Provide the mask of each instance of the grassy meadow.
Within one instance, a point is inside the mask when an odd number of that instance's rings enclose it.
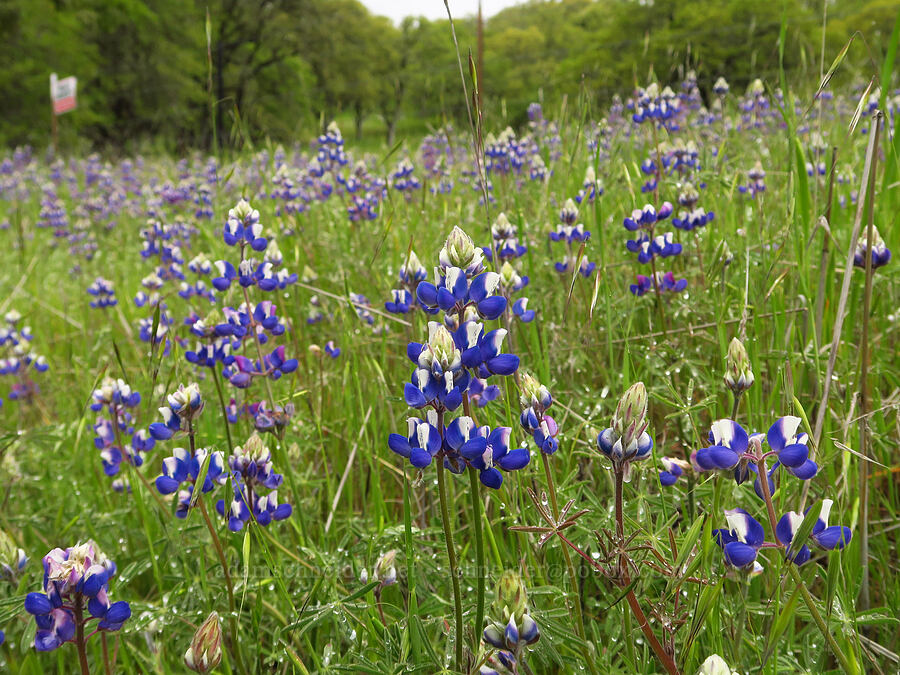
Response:
[[[865,242],[897,246],[900,172],[893,126],[900,99],[889,87],[829,87],[820,95],[797,82],[701,96],[691,82],[643,88],[600,111],[575,98],[554,109],[529,109],[531,122],[508,132],[486,119],[362,152],[338,133],[235,154],[131,157],[53,156],[39,149],[10,152],[0,168],[1,316],[26,348],[0,342],[6,372],[0,379],[0,472],[3,488],[0,602],[0,670],[11,673],[181,673],[196,630],[213,610],[221,617],[221,643],[209,644],[210,673],[695,673],[715,653],[738,673],[898,672],[897,574],[898,302],[897,262],[866,269]],[[484,455],[460,462],[460,476],[442,466],[446,446],[422,469],[389,449],[389,434],[407,435],[407,416],[435,422],[403,396],[413,370],[406,344],[429,341],[429,321],[458,326],[457,308],[428,314],[416,300],[405,314],[385,309],[400,281],[415,253],[432,284],[436,274],[480,257],[473,251],[440,252],[457,225],[480,247],[515,239],[510,267],[529,284],[514,292],[504,276],[498,291],[510,299],[497,318],[463,316],[507,331],[501,352],[519,356],[515,374],[494,373],[441,411],[444,425],[465,412],[480,425],[511,428],[509,447],[529,450],[527,466],[503,471],[499,488],[483,485]],[[116,565],[101,564],[110,600],[129,602],[130,616],[119,628],[61,640],[56,649],[35,650],[36,617],[22,608],[28,593],[43,593],[41,560],[50,551],[90,540]],[[732,419],[749,433],[763,433],[787,415],[818,470],[806,481],[779,467],[769,495],[754,492],[760,462],[704,472],[697,459],[714,421]],[[270,502],[242,518],[219,516],[215,504],[254,484],[228,461],[235,447],[268,449],[287,517]],[[654,442],[648,456],[610,461],[597,442],[627,390],[640,381],[647,390],[646,418],[631,409]],[[728,564],[715,529],[733,530],[723,511],[742,508],[764,528],[766,541],[747,565]],[[550,390],[558,450],[548,455],[519,417],[535,389],[526,372]],[[638,236],[622,222],[649,203],[661,217],[667,201],[674,212],[639,231],[675,235],[644,265],[625,244]],[[182,486],[219,473],[201,497],[160,492],[158,480],[178,447],[200,462]],[[92,393],[106,386],[141,393],[116,424],[104,427]],[[733,337],[742,342],[754,381],[741,395],[723,381]],[[261,229],[228,246],[229,212],[244,198],[257,210]],[[796,511],[793,556],[806,541],[809,560],[794,565],[772,530],[768,506],[777,518]],[[221,339],[212,326],[250,326],[206,367],[185,356]],[[814,542],[824,499],[832,501],[826,524],[847,526],[853,534],[829,549]],[[552,241],[568,199],[581,195],[573,221],[591,235]],[[198,384],[203,410],[179,414],[167,396],[188,383]],[[176,434],[135,452],[131,436],[146,440],[168,405]],[[485,625],[507,627],[511,614],[519,636],[501,649],[481,639]],[[284,332],[263,327],[261,316],[238,311],[271,300]],[[100,277],[111,283],[117,303],[101,307],[87,289]],[[700,206],[715,217],[691,230],[672,223]],[[248,278],[213,288],[223,259]],[[241,270],[239,260],[265,256],[272,268]],[[687,287],[654,287],[650,268]],[[516,233],[492,240],[501,213]],[[89,595],[87,584],[70,590],[77,606]],[[503,271],[497,248],[483,269]],[[659,472],[681,473],[674,485],[662,486]],[[256,217],[242,210],[231,220],[244,226]],[[513,312],[521,296],[534,317]],[[532,623],[540,630],[536,642],[523,639]],[[281,367],[267,356],[283,344]],[[453,580],[459,580],[460,635]],[[436,361],[448,347],[431,345]]]

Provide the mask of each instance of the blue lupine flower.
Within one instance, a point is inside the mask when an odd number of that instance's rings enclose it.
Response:
[[[675,484],[679,478],[683,475],[686,465],[683,461],[666,457],[662,457],[660,461],[663,465],[664,469],[659,472],[659,479],[662,486],[669,487]]]
[[[518,298],[513,304],[512,309],[513,315],[521,321],[527,323],[532,321],[535,316],[535,311],[527,309],[528,298]]]
[[[852,533],[849,527],[841,526],[828,526],[827,523],[833,501],[828,499],[823,501],[821,512],[808,539],[825,550],[843,549],[851,540]],[[791,546],[794,537],[799,529],[809,508],[802,515],[792,511],[783,515],[776,525],[776,536],[779,542],[787,548],[787,554],[790,560],[799,566],[810,560],[811,554],[809,546],[805,544],[797,551]]]
[[[148,431],[155,440],[167,440],[180,431],[187,431],[187,423],[196,418],[202,411],[204,403],[201,397],[199,387],[195,382],[186,386],[182,384],[175,392],[167,396],[167,406],[159,409],[163,417],[163,423],[155,423],[150,425]]]
[[[274,472],[270,453],[259,436],[254,434],[247,441],[243,447],[236,447],[228,462],[234,483],[234,496],[227,508],[224,500],[219,500],[215,506],[220,516],[228,518],[229,530],[238,531],[253,517],[260,525],[265,526],[274,521],[280,521],[290,516],[292,512],[291,504],[279,503],[277,496],[277,490],[283,482],[283,475]],[[266,494],[261,493],[261,489],[268,490]]]
[[[818,471],[818,467],[816,463],[808,458],[808,434],[802,432],[798,433],[802,420],[795,416],[785,416],[776,421],[767,432],[767,439],[770,449],[777,453],[779,462],[792,475],[803,480],[808,480],[815,476]]]
[[[94,296],[97,300],[93,300],[89,303],[91,308],[103,309],[117,304],[117,300],[112,282],[98,276],[92,285],[87,288],[87,294]]]
[[[424,468],[431,464],[432,460],[442,449],[442,441],[440,432],[437,427],[437,414],[429,409],[427,416],[427,421],[416,417],[408,418],[408,437],[397,434],[389,434],[388,445],[391,450],[410,461],[415,468]]]
[[[214,368],[217,363],[222,363],[225,367],[234,363],[235,356],[230,353],[231,345],[230,341],[226,338],[220,338],[206,344],[198,344],[196,350],[185,350],[185,358],[188,362],[208,368]]]
[[[681,293],[687,286],[687,279],[676,279],[671,271],[665,273],[658,271],[655,277],[640,275],[636,275],[636,283],[630,285],[630,290],[632,294],[639,297],[644,295],[655,288],[659,288],[660,292],[666,292]]]
[[[462,395],[467,389],[470,377],[467,371],[463,368],[462,355],[449,331],[442,325],[435,322],[429,322],[429,340],[426,344],[410,343],[407,350],[408,357],[418,366],[412,374],[411,382],[405,385],[404,396],[408,405],[413,408],[421,408],[430,405],[448,410],[454,410],[462,404]]]
[[[677,228],[688,231],[703,227],[714,220],[715,216],[714,212],[707,212],[702,208],[697,208],[689,212],[683,211],[678,218],[673,218],[672,225]]]
[[[765,535],[762,525],[757,521],[745,510],[739,508],[725,511],[728,528],[713,530],[713,535],[716,541],[723,551],[727,565],[738,568],[750,568],[756,560],[759,550],[764,542]]]
[[[715,82],[713,86],[713,91],[717,96],[722,97],[726,96],[729,91],[729,86],[727,82],[723,77],[719,77]]]
[[[500,389],[498,385],[492,385],[488,384],[486,379],[476,377],[471,379],[468,391],[470,401],[474,404],[480,407],[484,407],[492,401],[497,399],[500,394]]]
[[[891,251],[887,247],[877,229],[873,225],[873,239],[872,266],[874,270],[886,264],[891,260]],[[868,242],[868,233],[864,230],[860,234],[854,256],[854,266],[865,269],[866,265]]]
[[[117,380],[106,377],[99,388],[92,393],[91,411],[106,413],[109,417],[98,416],[93,428],[96,435],[94,439],[95,446],[100,452],[105,475],[112,476],[118,474],[123,458],[135,466],[141,466],[143,462],[141,454],[152,449],[156,441],[143,430],[135,432],[131,410],[137,407],[141,400],[140,395],[121,379]],[[125,436],[131,436],[131,448],[124,446]]]
[[[523,256],[528,250],[527,246],[518,241],[518,228],[510,222],[505,214],[501,211],[491,229],[493,244],[482,249],[486,258],[493,261],[495,251],[499,261],[506,261]]]
[[[330,358],[335,359],[340,355],[341,349],[335,346],[335,341],[331,340],[325,343],[325,352]]]
[[[649,230],[654,226],[657,221],[667,219],[674,209],[669,201],[664,203],[658,212],[652,205],[648,204],[641,209],[637,209],[633,210],[631,216],[624,219],[624,226],[629,231],[637,231],[641,229]]]
[[[190,451],[182,448],[174,448],[172,456],[163,459],[162,473],[155,481],[157,490],[165,496],[179,491],[175,517],[185,518],[189,509],[194,487],[199,477],[201,469],[208,455],[209,462],[205,479],[201,488],[201,493],[211,492],[216,486],[225,482],[224,461],[221,452],[211,452],[202,448],[196,450],[192,457]]]
[[[506,625],[495,623],[488,626],[483,633],[484,641],[499,650],[510,650],[514,652],[524,645],[532,644],[538,640],[540,636],[537,624],[529,614],[524,613],[521,618],[517,621],[514,615],[511,615]],[[510,663],[503,666],[508,667],[515,662],[514,655],[510,654],[506,657]],[[497,655],[505,653],[501,651]],[[510,661],[509,657],[513,657]]]
[[[520,416],[520,425],[531,435],[541,452],[548,455],[555,453],[558,448],[557,436],[559,431],[558,425],[552,417],[545,413],[552,404],[552,397],[548,389],[529,373],[523,373],[520,379],[520,404],[523,410]]]
[[[575,198],[575,202],[580,205],[585,201],[590,204],[594,202],[595,198],[604,195],[604,190],[597,179],[595,170],[593,166],[589,165],[586,170],[582,188],[578,192]]]
[[[27,612],[35,617],[37,628],[34,644],[37,651],[51,651],[74,639],[78,628],[73,607],[77,604],[82,605],[87,598],[87,608],[91,617],[100,620],[96,630],[117,631],[131,615],[130,605],[123,601],[111,603],[108,597],[108,581],[116,574],[116,565],[99,551],[95,543],[91,541],[64,550],[57,548],[50,551],[43,559],[44,568],[43,593],[30,592],[25,598],[24,607]]]
[[[583,224],[576,222],[579,212],[577,207],[572,199],[568,199],[564,205],[560,212],[560,221],[556,230],[549,233],[550,241],[564,241],[571,245],[574,242],[582,242],[588,240],[591,235],[590,231],[585,230]]]
[[[229,210],[227,220],[223,230],[223,236],[225,243],[229,246],[234,246],[240,244],[241,248],[248,245],[255,251],[264,251],[268,244],[267,240],[260,236],[262,232],[262,226],[259,221],[259,211],[252,208],[248,202],[242,198],[235,207]]]
[[[446,447],[462,456],[471,466],[478,470],[481,482],[486,486],[493,489],[499,489],[503,481],[503,477],[498,468],[508,471],[521,469],[530,462],[530,454],[526,448],[509,449],[509,439],[512,430],[508,427],[498,427],[492,431],[488,426],[476,427],[471,418],[465,416],[457,418],[446,428],[444,442]]]
[[[297,359],[286,359],[285,354],[285,348],[283,345],[278,347],[268,355],[264,356],[262,365],[258,360],[252,360],[242,355],[234,355],[234,367],[223,368],[222,374],[233,386],[244,389],[250,386],[254,377],[268,377],[273,380],[277,380],[284,374],[290,373],[297,369],[298,365]]]
[[[747,479],[749,470],[744,456],[749,446],[749,434],[737,423],[728,419],[721,419],[712,423],[708,438],[713,445],[698,450],[696,454],[696,463],[705,470],[734,470],[736,480],[740,483]]]
[[[414,310],[416,306],[414,297],[410,291],[403,289],[392,290],[392,300],[385,303],[385,309],[389,312],[399,314],[406,314]]]
[[[636,240],[629,240],[626,245],[629,251],[638,254],[638,262],[644,264],[648,264],[655,258],[659,257],[663,258],[682,254],[682,245],[673,241],[673,233],[669,232],[662,235],[658,235],[651,239],[645,235],[641,236]]]
[[[462,268],[456,267],[445,267],[439,276],[435,285],[424,281],[418,284],[416,294],[419,301],[430,313],[435,313],[439,310],[449,313],[459,314],[465,312],[466,307],[473,306],[481,317],[490,320],[498,318],[506,309],[507,298],[494,294],[499,285],[500,275],[494,272],[482,272],[470,280]]]

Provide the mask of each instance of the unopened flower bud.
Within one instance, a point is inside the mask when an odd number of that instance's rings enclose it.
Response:
[[[317,274],[309,265],[305,265],[302,271],[300,279],[303,283],[309,284],[315,282],[318,278]]]
[[[729,346],[726,359],[726,369],[724,380],[727,386],[737,395],[741,394],[752,386],[754,378],[748,354],[742,342],[737,338],[733,338]]]
[[[196,632],[184,657],[185,665],[193,671],[201,673],[208,673],[218,666],[221,660],[222,631],[218,614],[214,610]]]
[[[648,427],[647,414],[648,400],[645,385],[641,382],[637,382],[629,388],[619,402],[611,422],[612,427],[622,440],[623,447],[627,448],[641,436]]]
[[[494,605],[495,613],[499,616],[514,616],[517,622],[527,610],[527,592],[519,574],[513,571],[504,571],[498,580]]]
[[[549,390],[534,377],[527,373],[523,373],[521,377],[520,384],[521,388],[520,401],[522,407],[526,408],[530,407],[542,412],[551,406],[552,400]]]
[[[439,260],[442,268],[459,267],[470,277],[478,274],[484,269],[483,262],[483,250],[476,246],[470,236],[456,225],[446,240],[439,254]]]
[[[23,549],[17,547],[15,541],[5,532],[0,529],[0,577],[10,581],[14,581],[24,568],[27,563],[28,559]]]
[[[716,654],[713,654],[706,659],[701,666],[697,674],[698,675],[732,675],[733,672],[723,658]]]

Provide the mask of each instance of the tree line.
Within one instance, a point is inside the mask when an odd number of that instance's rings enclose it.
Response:
[[[79,77],[79,109],[61,120],[61,136],[72,147],[136,149],[153,143],[163,149],[210,148],[215,141],[234,148],[265,139],[284,143],[308,136],[338,117],[349,137],[371,127],[391,142],[396,135],[467,119],[450,22],[410,17],[399,25],[369,12],[358,0],[0,0],[0,143],[47,145],[50,122],[49,72]],[[481,83],[487,123],[522,123],[528,103],[540,99],[548,109],[574,99],[598,106],[652,78],[674,83],[689,69],[695,70],[703,93],[723,74],[738,92],[757,76],[776,83],[779,70],[778,36],[784,17],[788,32],[783,64],[791,81],[816,86],[821,66],[823,12],[826,17],[825,68],[855,30],[861,33],[840,71],[844,79],[870,72],[869,60],[887,44],[896,11],[895,0],[783,0],[782,4],[736,0],[532,0],[485,20]],[[463,61],[476,47],[476,20],[472,17],[453,18]]]

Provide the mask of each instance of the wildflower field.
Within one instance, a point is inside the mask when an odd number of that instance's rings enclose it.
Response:
[[[721,77],[703,96],[691,72],[676,82],[646,82],[600,110],[579,99],[528,107],[526,125],[505,129],[479,108],[474,67],[462,80],[471,122],[364,152],[331,123],[320,137],[238,153],[129,157],[65,156],[19,147],[0,163],[0,399],[0,574],[0,671],[12,673],[570,673],[896,673],[900,667],[897,608],[898,416],[897,244],[900,174],[895,126],[900,96],[891,86],[897,32],[886,61],[861,87],[756,81],[738,92]]]

